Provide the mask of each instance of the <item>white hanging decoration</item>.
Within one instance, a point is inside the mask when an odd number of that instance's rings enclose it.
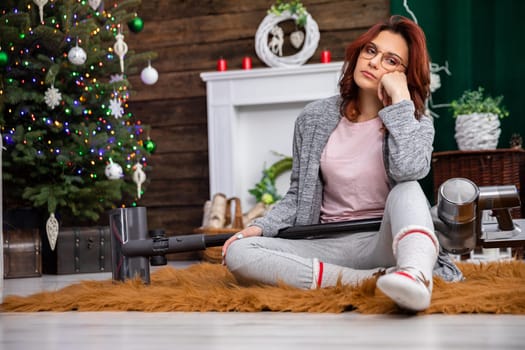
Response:
[[[448,63],[446,60],[445,66],[441,66],[438,64],[430,62],[429,64],[430,72],[430,93],[428,97],[425,101],[425,114],[435,118],[439,118],[439,115],[432,110],[438,108],[449,107],[451,104],[434,104],[433,101],[432,94],[441,87],[441,82],[440,75],[436,73],[444,70],[446,74],[450,76],[452,75],[448,67]],[[418,24],[418,21],[414,13],[410,8],[408,4],[408,0],[403,0],[403,5],[405,9],[415,23]]]
[[[77,65],[81,65],[85,63],[87,58],[87,55],[83,48],[79,47],[77,42],[76,46],[72,47],[68,53],[68,59],[72,64]]]
[[[445,71],[446,74],[450,76],[452,75],[449,69],[448,65],[448,61],[445,61],[445,65],[443,66],[438,65],[440,64],[430,62],[430,70],[431,74],[430,81],[430,88],[432,94],[434,92],[441,87],[441,82],[440,75],[436,74],[437,73],[441,71]]]
[[[46,91],[44,96],[44,100],[47,106],[51,109],[53,109],[59,105],[62,98],[61,94],[57,88],[55,88],[53,84]]]
[[[55,213],[51,213],[46,223],[46,232],[50,246],[52,251],[55,249],[59,231],[59,224],[54,214]]]
[[[113,180],[117,180],[123,177],[124,176],[122,167],[118,164],[113,162],[111,158],[108,159],[110,163],[106,166],[105,170],[105,174],[108,179]]]
[[[137,184],[137,198],[139,199],[141,198],[142,186],[146,179],[146,175],[144,171],[141,169],[143,169],[143,165],[137,162],[137,163],[134,167],[134,172],[132,176],[133,181]]]
[[[112,74],[114,75],[110,75],[110,81],[108,82],[113,83],[120,82],[124,80],[124,75],[122,74]]]
[[[319,29],[317,24],[310,14],[306,12],[306,21],[304,27],[304,41],[300,50],[292,56],[285,56],[279,55],[280,51],[278,47],[280,42],[279,30],[274,28],[281,22],[292,19],[296,20],[299,15],[289,13],[291,11],[284,11],[278,15],[270,12],[262,21],[257,30],[255,38],[255,49],[258,57],[270,67],[293,67],[303,65],[308,59],[312,57],[316,50],[320,39]],[[294,34],[293,42],[298,45],[300,34]],[[272,36],[269,44],[268,39],[270,35]]]
[[[275,55],[282,56],[282,48],[284,41],[284,32],[282,28],[277,25],[275,25],[270,29],[270,34],[272,37],[269,43],[268,44],[269,50],[275,54]]]
[[[151,62],[149,60],[148,62],[148,66],[142,70],[141,75],[141,79],[144,83],[148,85],[152,85],[156,83],[158,80],[159,75],[157,70],[151,66]]]
[[[440,75],[436,74],[431,68],[430,73],[430,92],[432,93],[434,92],[441,87],[441,82]]]
[[[121,72],[124,73],[124,58],[128,50],[128,46],[127,45],[124,41],[124,37],[119,28],[119,32],[116,36],[116,41],[113,48],[114,48],[115,53],[119,56],[120,62]]]
[[[448,68],[448,62],[446,61],[444,66],[439,66],[438,64],[430,62],[430,93],[425,103],[425,115],[431,116],[435,118],[439,118],[439,115],[432,110],[436,108],[440,108],[449,107],[450,105],[449,103],[441,104],[434,104],[432,94],[441,87],[441,79],[439,74],[436,74],[441,71],[445,71],[446,74],[450,76],[452,75]]]
[[[297,49],[299,49],[300,48],[304,41],[304,32],[300,30],[296,30],[290,34],[290,41],[293,47]]]
[[[114,98],[110,100],[110,104],[109,108],[111,112],[112,115],[117,119],[121,118],[124,114],[124,110],[122,107],[121,101],[120,100],[116,94]]]
[[[95,11],[100,7],[101,1],[102,0],[89,0],[88,2],[90,7]]]
[[[34,3],[39,7],[39,11],[40,21],[43,25],[44,23],[44,18],[43,20],[44,12],[43,14],[44,8],[44,7],[48,2],[48,0],[33,0]]]

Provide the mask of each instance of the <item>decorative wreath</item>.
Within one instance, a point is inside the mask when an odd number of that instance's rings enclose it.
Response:
[[[273,204],[282,198],[278,193],[275,185],[275,181],[277,178],[279,176],[292,168],[292,157],[285,157],[280,160],[271,165],[271,166],[263,171],[263,175],[261,179],[255,186],[255,188],[249,190],[249,193],[255,196],[258,203],[261,202],[267,205]]]
[[[303,65],[314,54],[319,42],[320,36],[318,25],[308,12],[304,10],[300,13],[293,13],[287,10],[278,14],[274,12],[270,12],[262,21],[257,30],[255,38],[255,49],[259,58],[270,67],[291,67]],[[281,57],[277,55],[272,51],[268,42],[269,35],[277,24],[290,19],[294,20],[299,24],[304,21],[304,26],[305,34],[304,43],[299,51],[295,55]]]

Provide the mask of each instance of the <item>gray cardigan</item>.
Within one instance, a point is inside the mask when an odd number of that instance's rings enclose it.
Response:
[[[292,226],[319,223],[323,186],[320,174],[320,161],[323,150],[330,136],[342,117],[339,108],[341,100],[339,96],[334,96],[329,98],[312,102],[305,107],[295,122],[293,145],[293,161],[289,189],[283,197],[265,216],[255,220],[252,224],[261,228],[264,236],[276,236],[281,229]],[[387,130],[383,147],[385,167],[392,186],[399,182],[423,179],[428,174],[431,164],[431,156],[433,148],[434,129],[432,120],[424,115],[419,121],[414,118],[415,108],[412,101],[405,100],[393,105],[386,107],[379,111],[379,115]],[[455,280],[461,278],[461,274],[444,253],[440,255],[440,260],[453,270],[445,274],[454,276],[443,276],[448,280]]]
[[[329,98],[313,102],[307,105],[297,119],[295,125],[293,144],[293,163],[290,181],[290,188],[281,201],[277,203],[267,215],[256,220],[253,224],[262,228],[264,236],[276,236],[280,229],[291,226],[319,223],[323,187],[320,174],[320,161],[323,150],[331,134],[338,124],[341,118],[339,110],[340,99],[338,95]],[[420,179],[427,175],[430,169],[434,130],[431,118],[423,117],[419,121],[414,118],[415,109],[412,101],[404,101],[383,109],[378,113],[389,132],[385,134],[385,141],[383,145],[385,167],[392,186],[399,182]]]

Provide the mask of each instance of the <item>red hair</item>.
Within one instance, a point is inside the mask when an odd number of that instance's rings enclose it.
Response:
[[[342,103],[340,107],[342,115],[346,115],[347,108],[350,104],[357,114],[359,113],[357,104],[358,88],[353,78],[353,74],[362,48],[376,37],[383,31],[389,31],[401,35],[407,43],[409,51],[409,56],[408,67],[406,71],[408,86],[410,94],[415,106],[415,116],[418,120],[424,113],[425,109],[425,101],[429,95],[430,80],[429,57],[426,45],[426,39],[423,30],[414,22],[405,17],[399,16],[391,16],[390,18],[373,26],[349,45],[346,50],[342,76],[339,82],[340,94],[342,98]],[[348,117],[353,118],[353,115]]]

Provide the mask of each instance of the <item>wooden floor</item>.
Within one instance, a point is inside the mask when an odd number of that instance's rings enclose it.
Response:
[[[357,313],[329,314],[297,313],[197,313],[85,312],[69,312],[65,313],[0,313],[0,349],[40,350],[127,349],[182,349],[186,350],[199,349],[253,349],[379,349],[383,350],[398,349],[525,349],[525,316],[501,315],[449,315],[409,316],[361,315]],[[4,294],[28,295],[42,290],[55,290],[82,279],[108,279],[112,276],[107,273],[57,276],[46,275],[36,278],[4,280]],[[191,262],[176,262],[173,266],[182,268]]]

